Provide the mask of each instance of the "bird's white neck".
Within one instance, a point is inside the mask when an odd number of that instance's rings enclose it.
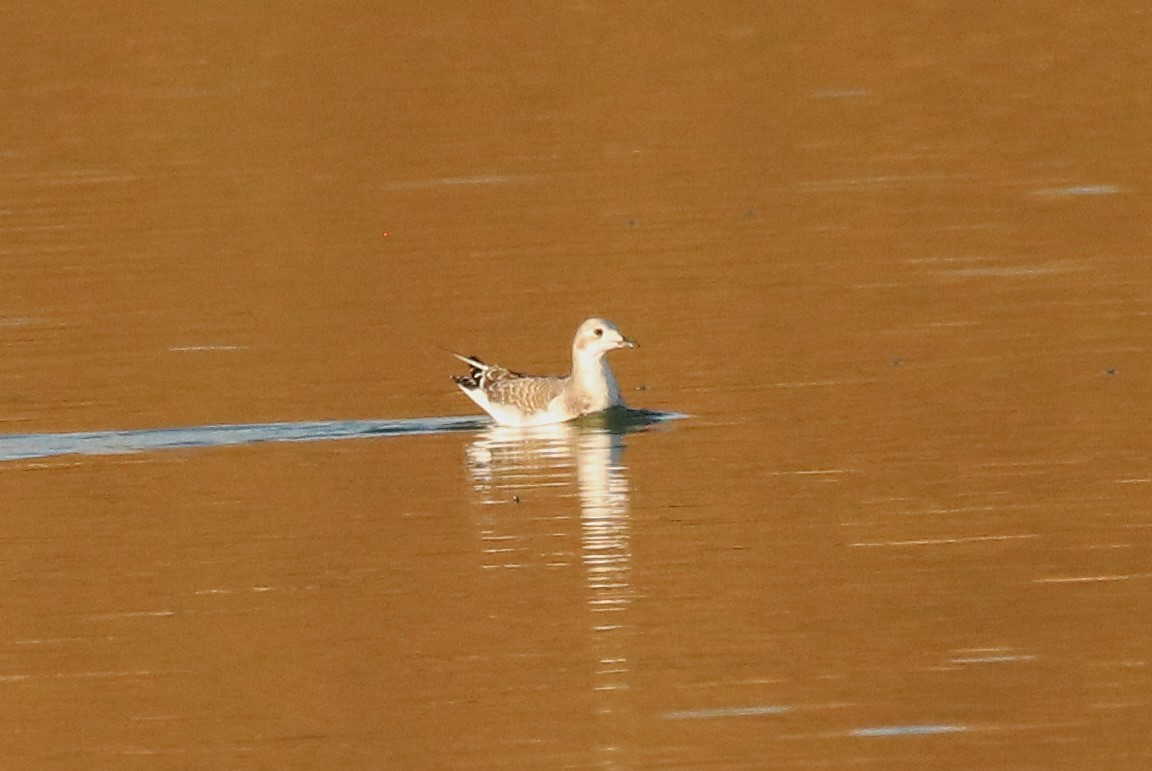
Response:
[[[586,403],[585,411],[594,412],[613,406],[622,406],[623,402],[620,396],[616,381],[603,353],[593,353],[576,350],[573,356],[572,380]]]

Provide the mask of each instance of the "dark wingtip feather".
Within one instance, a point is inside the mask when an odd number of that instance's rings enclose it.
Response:
[[[452,376],[452,380],[458,385],[470,390],[473,390],[479,388],[479,383],[475,370],[472,374],[466,375],[460,375]]]
[[[470,370],[468,375],[462,375],[452,376],[452,380],[459,385],[469,390],[474,390],[482,387],[482,378],[484,370],[480,367],[476,366],[470,366]],[[478,364],[483,364],[482,360],[475,356],[466,356]]]

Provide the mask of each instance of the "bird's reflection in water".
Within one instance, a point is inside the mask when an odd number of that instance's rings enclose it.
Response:
[[[477,496],[486,506],[480,522],[487,569],[516,568],[534,564],[560,568],[579,563],[583,571],[588,622],[588,645],[597,713],[605,721],[600,750],[608,767],[626,742],[618,733],[629,721],[617,720],[629,705],[625,697],[630,673],[627,640],[632,633],[628,615],[634,592],[630,581],[629,496],[628,470],[622,459],[626,436],[676,416],[653,413],[628,412],[625,419],[600,419],[523,429],[494,426],[480,433],[468,448],[468,468]],[[579,559],[572,548],[562,549],[564,531],[572,528],[553,524],[548,542],[560,541],[561,547],[540,547],[539,535],[531,532],[541,520],[529,520],[494,504],[530,503],[540,496],[542,488],[550,488],[549,497],[574,497],[579,503]],[[574,507],[562,507],[558,513],[553,505],[549,520],[569,520]]]

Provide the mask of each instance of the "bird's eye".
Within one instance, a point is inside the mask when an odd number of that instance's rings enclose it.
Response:
[[[595,336],[598,337],[602,337],[604,332],[603,328],[596,328],[594,331]]]

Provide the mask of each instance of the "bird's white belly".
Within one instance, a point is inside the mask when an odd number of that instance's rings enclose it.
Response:
[[[525,413],[515,406],[491,402],[485,394],[478,390],[461,390],[493,418],[495,422],[503,426],[526,427],[559,423],[579,417],[565,410],[565,403],[562,395],[554,398],[545,409],[530,413]]]

